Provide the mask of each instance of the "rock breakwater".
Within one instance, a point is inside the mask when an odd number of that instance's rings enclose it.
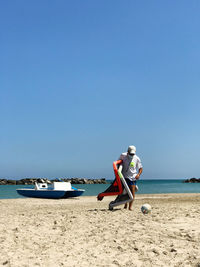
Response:
[[[34,182],[44,182],[50,184],[54,182],[54,181],[58,181],[57,179],[49,180],[51,179],[43,178],[27,178],[23,179],[17,180],[0,179],[0,185],[31,185],[36,183]],[[67,182],[71,182],[71,184],[104,184],[108,183],[105,178],[97,179],[79,178],[63,178],[62,181]]]
[[[193,178],[195,177],[184,180],[184,183],[200,183],[200,178]]]

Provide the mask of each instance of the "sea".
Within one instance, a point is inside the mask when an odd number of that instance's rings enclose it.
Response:
[[[149,180],[151,179],[142,180],[142,179],[137,182],[139,189],[140,190],[136,193],[139,194],[154,194],[177,193],[200,193],[200,183],[186,183],[185,184],[183,180],[171,179],[155,179]],[[33,185],[0,185],[0,199],[10,199],[25,198],[22,196],[18,195],[16,189],[21,188],[33,188]],[[84,189],[85,191],[83,195],[81,196],[96,196],[100,193],[104,191],[109,187],[112,182],[111,180],[106,184],[82,184],[72,185],[75,187],[79,189]]]

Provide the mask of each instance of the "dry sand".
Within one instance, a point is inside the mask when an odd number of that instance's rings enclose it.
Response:
[[[168,194],[166,195],[137,195],[133,211],[124,210],[122,205],[112,211],[108,211],[108,204],[114,197],[105,197],[103,201],[98,202],[95,197],[84,197],[60,200],[22,199],[0,200],[0,266],[24,267],[39,266],[45,267],[52,266],[143,266],[200,266],[200,194]],[[141,212],[140,208],[143,203],[149,203],[152,207],[152,213],[144,216]]]

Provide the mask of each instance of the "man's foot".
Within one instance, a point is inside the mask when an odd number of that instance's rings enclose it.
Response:
[[[133,209],[131,208],[129,208],[129,211],[133,211]]]
[[[127,209],[127,204],[125,204],[124,207],[124,209]]]

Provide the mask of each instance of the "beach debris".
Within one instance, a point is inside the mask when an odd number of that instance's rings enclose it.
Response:
[[[174,248],[173,248],[169,251],[172,252],[176,252],[178,251]]]
[[[155,255],[160,255],[160,253],[158,252],[159,251],[154,248],[152,250],[153,253],[157,254]]]
[[[117,248],[120,252],[124,252],[124,251],[123,247],[119,246]]]
[[[121,266],[121,264],[115,259],[114,261],[113,259],[113,264],[115,264],[117,266]]]

